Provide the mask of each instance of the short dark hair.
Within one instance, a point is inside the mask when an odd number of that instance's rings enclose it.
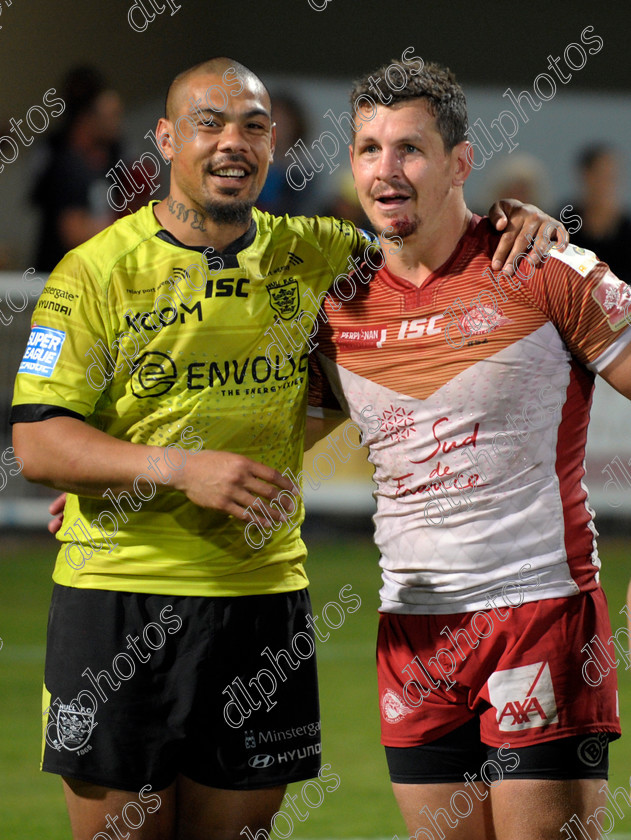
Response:
[[[384,95],[393,97],[384,107],[390,107],[398,103],[421,98],[426,100],[430,112],[436,119],[436,123],[446,151],[450,151],[459,143],[465,140],[468,124],[466,100],[464,93],[450,69],[437,63],[424,63],[421,69],[412,74],[409,67],[399,60],[394,59],[389,63],[355,81],[351,91],[350,100],[354,111],[359,97],[367,97],[375,101],[376,94],[374,88],[375,82]],[[394,89],[388,78],[395,73],[406,82],[402,89]]]

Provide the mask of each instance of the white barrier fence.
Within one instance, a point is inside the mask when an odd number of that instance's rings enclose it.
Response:
[[[599,515],[625,518],[631,516],[631,404],[599,378],[596,386],[589,430],[586,460],[586,483],[589,489],[591,504]],[[30,316],[35,302],[35,296],[19,311],[25,300],[24,290],[29,291],[42,283],[27,282],[20,273],[2,273],[0,278],[0,409],[3,421],[0,431],[0,454],[11,445],[8,418],[14,379],[28,337]],[[10,477],[7,466],[0,465],[0,528],[41,528],[48,519],[47,506],[55,492],[28,483],[19,475]],[[375,507],[371,494],[372,484],[364,479],[356,481],[336,481],[334,477],[326,488],[305,493],[307,512],[344,515],[373,514]],[[47,275],[40,273],[36,277],[44,280]]]

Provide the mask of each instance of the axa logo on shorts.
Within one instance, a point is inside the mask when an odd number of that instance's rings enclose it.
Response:
[[[538,727],[545,727],[558,721],[556,701],[548,662],[539,662],[530,665],[494,672],[488,680],[489,699],[497,711],[497,720],[500,730],[508,732]]]

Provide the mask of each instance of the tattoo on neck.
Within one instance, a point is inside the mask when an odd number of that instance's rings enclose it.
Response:
[[[205,231],[204,218],[199,212],[191,208],[187,208],[183,203],[175,201],[170,195],[166,199],[168,211],[176,217],[178,221],[181,221],[185,224],[190,224],[191,228],[195,230]]]

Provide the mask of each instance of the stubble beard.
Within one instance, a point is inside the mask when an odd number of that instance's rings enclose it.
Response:
[[[228,225],[243,225],[247,223],[251,215],[251,211],[259,195],[245,199],[229,200],[240,191],[227,188],[220,188],[220,193],[226,197],[226,202],[211,197],[205,201],[203,205],[206,216],[214,223]],[[227,167],[232,163],[248,163],[241,154],[230,154],[223,162]],[[256,177],[258,170],[258,166],[250,163],[250,175]],[[212,170],[216,164],[211,164],[207,169],[208,174],[211,174]]]
[[[243,200],[231,202],[222,202],[213,200],[211,201],[206,201],[203,206],[206,217],[216,224],[233,225],[243,225],[247,223],[250,217],[255,201],[249,200]]]
[[[393,230],[386,238],[390,238],[396,236],[404,239],[411,236],[416,233],[420,225],[421,221],[417,215],[412,218],[396,219],[391,221],[391,223]]]

